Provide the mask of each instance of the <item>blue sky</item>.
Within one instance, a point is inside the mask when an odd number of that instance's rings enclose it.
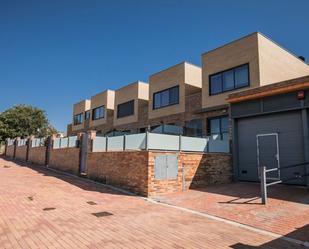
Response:
[[[61,131],[65,131],[67,123],[71,122],[72,104],[89,97],[108,88],[115,89],[137,80],[148,81],[149,75],[185,60],[200,66],[201,53],[255,31],[260,31],[295,54],[305,56],[309,61],[309,20],[308,16],[309,4],[308,0],[280,1],[252,1],[161,0],[145,1],[133,0],[26,0],[0,0],[0,112],[15,104],[30,104],[46,110],[50,122]]]

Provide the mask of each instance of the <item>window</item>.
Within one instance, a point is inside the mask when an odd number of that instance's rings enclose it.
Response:
[[[175,87],[170,88],[153,94],[153,109],[156,109],[172,105],[180,103],[179,102],[179,86],[175,86]]]
[[[202,125],[203,127],[202,120],[200,119],[196,119],[194,120],[186,121],[185,126],[185,134],[186,136],[197,137],[202,137]]]
[[[208,132],[212,139],[217,140],[228,140],[229,134],[229,124],[228,117],[226,116],[221,116],[223,117],[218,117],[209,119],[208,122]]]
[[[132,115],[134,114],[134,100],[131,100],[131,101],[124,103],[118,105],[117,108],[117,118],[120,118]]]
[[[74,125],[78,125],[82,123],[83,121],[83,114],[82,113],[74,115],[74,122],[73,120],[74,124]]]
[[[96,120],[99,119],[104,118],[105,108],[104,106],[99,106],[101,107],[94,108],[92,111],[92,120]]]
[[[218,73],[209,76],[209,91],[210,95],[213,95],[232,90],[244,87],[249,86],[249,64],[245,64],[245,65],[240,66]]]
[[[90,111],[89,110],[85,112],[85,120],[89,120],[90,118]]]

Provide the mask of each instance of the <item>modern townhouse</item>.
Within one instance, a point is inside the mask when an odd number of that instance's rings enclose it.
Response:
[[[115,96],[115,92],[112,90],[106,90],[91,97],[91,118],[89,124],[89,128],[92,130],[96,130],[97,134],[104,134],[108,132],[113,129],[114,110]]]
[[[304,61],[286,50],[260,33],[256,32],[202,54],[202,68],[189,63],[183,62],[154,74],[149,77],[149,84],[141,82],[136,82],[115,91],[114,112],[109,112],[113,117],[113,122],[108,122],[100,127],[99,122],[93,122],[93,116],[89,126],[83,126],[103,134],[116,135],[120,133],[139,133],[148,130],[159,133],[176,134],[201,137],[209,136],[214,139],[231,139],[231,124],[229,104],[227,98],[229,94],[281,81],[309,75],[309,67]],[[81,131],[82,125],[73,123],[72,132]],[[91,115],[93,115],[94,106],[91,102]],[[101,107],[107,104],[101,103]],[[74,105],[74,115],[76,114]]]
[[[229,106],[226,100],[228,95],[235,92],[270,84],[281,81],[304,76],[309,74],[309,67],[303,60],[292,54],[259,32],[256,32],[215,49],[207,52],[202,55],[202,112],[211,114],[215,111],[219,115],[208,118],[208,134],[214,134],[224,138],[229,131],[229,124],[228,120],[229,112]]]
[[[147,110],[148,106],[149,98],[149,88],[148,84],[140,81],[137,81],[121,88],[115,91],[114,117],[113,122],[113,129],[115,134],[122,133],[126,134],[130,133],[134,133],[145,132],[147,128],[148,116]]]
[[[175,134],[184,134],[192,136],[203,136],[203,123],[198,112],[201,108],[202,78],[201,68],[186,62],[181,63],[161,71],[150,76],[149,81],[149,90],[148,121],[151,131],[155,132]]]
[[[90,113],[91,105],[91,101],[87,99],[85,100],[83,100],[73,105],[73,117],[72,128],[72,133],[83,132],[89,130]]]

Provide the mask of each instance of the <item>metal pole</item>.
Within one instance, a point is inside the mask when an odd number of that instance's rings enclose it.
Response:
[[[126,136],[124,133],[123,138],[123,151],[127,150],[126,149]]]
[[[145,146],[146,151],[148,151],[148,149],[149,143],[148,145],[149,137],[149,132],[147,129],[146,133],[146,137]]]
[[[266,177],[266,168],[265,166],[261,166],[261,190],[262,204],[267,204],[267,194]]]

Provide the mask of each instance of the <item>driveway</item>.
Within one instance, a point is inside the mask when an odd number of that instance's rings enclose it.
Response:
[[[83,179],[57,173],[38,166],[32,166],[22,163],[16,163],[0,158],[0,248],[153,248],[304,248],[304,247],[276,237],[233,224],[228,223],[183,210],[151,202],[144,198],[129,195]]]
[[[260,185],[256,183],[243,183],[235,183],[209,186],[209,187],[171,194],[162,195],[154,198],[162,202],[186,208],[226,219],[285,236],[304,241],[309,241],[309,192],[308,188],[300,186],[276,185],[268,188],[268,203],[266,206],[261,204],[260,191]]]

